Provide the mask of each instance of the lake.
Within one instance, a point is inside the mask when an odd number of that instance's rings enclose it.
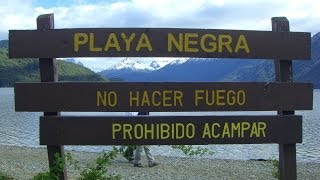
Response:
[[[0,145],[26,146],[29,147],[41,147],[39,144],[39,117],[43,113],[17,112],[14,111],[14,95],[13,88],[0,88]],[[303,143],[297,145],[297,161],[302,162],[320,162],[320,90],[314,90],[313,109],[312,111],[296,111],[296,115],[303,115]],[[200,158],[229,159],[247,160],[250,159],[260,159],[278,158],[278,144],[241,144],[239,145],[208,145],[204,146],[216,153],[212,156],[205,156]],[[231,115],[246,115],[250,114],[255,115],[272,115],[277,113],[275,112],[199,112],[153,113],[151,111],[150,115]],[[152,152],[154,155],[175,156],[181,157],[185,155],[178,150],[175,150],[168,146],[152,146]],[[65,146],[66,150],[71,150],[97,152],[104,150],[109,150],[111,146]],[[106,113],[88,112],[75,113],[69,112],[62,112],[63,115],[81,114],[82,115],[105,115],[109,116],[120,115],[125,115],[125,112],[104,112]]]

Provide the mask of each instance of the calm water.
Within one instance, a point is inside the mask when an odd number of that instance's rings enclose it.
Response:
[[[0,88],[0,144],[3,145],[26,146],[31,147],[41,147],[39,144],[39,117],[42,113],[16,112],[14,110],[14,96],[12,88]],[[296,111],[296,114],[303,115],[303,144],[297,144],[297,160],[301,162],[320,162],[320,90],[314,90],[313,111]],[[250,145],[244,144],[242,145],[212,145],[204,146],[216,152],[213,156],[203,158],[232,159],[239,159],[243,160],[252,159],[260,159],[258,158],[268,159],[273,157],[277,158],[278,154],[278,144],[262,144]],[[169,146],[152,146],[152,151],[154,155],[177,156],[184,156],[180,151],[171,149]],[[85,151],[93,151],[97,152],[111,148],[108,146],[66,146],[66,149],[69,149]],[[170,113],[170,115],[224,115],[227,112],[180,112],[178,113]],[[85,112],[83,113],[62,113],[65,114],[108,115],[125,115],[125,113],[91,113]],[[263,114],[267,115],[276,114],[275,112],[250,112],[252,114]],[[248,112],[231,112],[232,115],[247,115]],[[149,113],[152,115],[169,115],[168,113]]]

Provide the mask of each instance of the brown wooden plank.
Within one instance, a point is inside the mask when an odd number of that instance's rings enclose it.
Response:
[[[52,58],[40,58],[39,61],[40,76],[41,82],[57,82],[58,80],[58,76],[56,70],[56,59]],[[45,15],[40,15],[37,19],[37,29],[40,31],[45,32],[49,30],[54,29],[54,15],[52,14],[43,14]],[[54,162],[56,161],[55,156],[57,153],[60,157],[64,157],[64,147],[57,144],[52,144],[54,145],[49,145],[47,146],[47,150],[49,166],[50,168],[54,168],[56,163]],[[62,173],[56,174],[61,180],[67,179],[67,175],[66,166],[64,162],[64,165]],[[53,116],[60,115],[60,112],[54,112],[50,111],[52,112],[44,112],[44,116]]]
[[[296,144],[282,143],[283,144],[279,144],[279,157],[280,179],[282,180],[292,180],[297,179],[296,158]],[[293,81],[292,74],[292,61],[287,59],[278,59],[274,61],[275,65],[276,79],[276,81],[281,82],[291,82]],[[274,17],[276,18],[272,18],[272,30],[275,32],[288,32],[290,31],[289,22],[287,18],[285,17]],[[294,111],[282,111],[279,109],[277,114],[280,115],[294,115]],[[286,123],[290,123],[292,122],[288,122]]]
[[[56,29],[49,31],[25,30],[9,30],[9,58],[35,58],[39,57],[43,58],[74,57],[191,57],[214,58],[235,58],[258,59],[288,59],[311,60],[310,46],[311,42],[311,34],[303,32],[282,32],[260,31],[228,30],[206,29],[189,29],[167,28],[81,28],[77,29]],[[31,46],[26,42],[33,42]]]
[[[40,117],[40,144],[83,145],[118,145],[141,144],[159,145],[180,144],[250,144],[273,143],[297,143],[301,142],[302,136],[302,116],[146,116],[116,117],[104,116],[93,117],[59,116],[53,117]]]
[[[245,83],[240,83],[186,82],[176,82],[172,83],[164,82],[152,82],[148,83],[136,82],[60,82],[56,83],[15,83],[15,105],[16,111],[102,111],[106,112],[111,111],[145,111],[156,112],[179,111],[240,111],[263,110],[275,110],[312,109],[313,91],[312,84],[306,83],[259,83],[255,82]],[[206,100],[206,95],[208,91],[208,100]]]

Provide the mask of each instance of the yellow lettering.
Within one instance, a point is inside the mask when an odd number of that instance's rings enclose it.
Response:
[[[120,132],[121,129],[121,125],[119,124],[112,124],[112,139],[115,139],[116,137],[115,133],[116,135],[116,132]]]
[[[195,106],[198,106],[199,104],[198,100],[203,100],[204,99],[202,95],[201,97],[200,94],[201,92],[203,95],[204,91],[205,90],[195,90]]]
[[[183,106],[182,103],[183,92],[179,91],[174,91],[174,106],[177,106],[177,101],[179,104],[179,106]]]
[[[196,52],[200,51],[197,49],[199,48],[189,47],[189,45],[196,45],[198,42],[197,41],[193,39],[193,40],[190,38],[197,38],[198,36],[198,34],[196,33],[185,33],[184,50],[186,52]]]
[[[92,51],[97,52],[98,51],[102,51],[102,48],[100,47],[94,47],[94,33],[89,33],[89,50]]]
[[[239,139],[240,135],[240,123],[232,123],[231,126],[231,135],[232,139],[234,136],[234,132],[237,131],[238,132],[238,136],[237,136]]]
[[[220,137],[220,133],[216,134],[215,133],[215,127],[216,125],[219,129],[221,127],[219,123],[213,123],[212,126],[212,130],[211,128],[212,133],[211,133],[213,138],[219,138]]]
[[[144,139],[148,139],[148,134],[150,134],[152,140],[153,138],[154,140],[154,124],[150,124],[150,129],[148,129],[148,124],[144,124],[144,137],[145,135]]]
[[[222,96],[221,93],[225,93],[225,90],[216,90],[216,96],[217,104],[218,106],[223,105],[225,105],[224,98],[223,94]]]
[[[207,138],[205,137],[211,138],[210,130],[208,122],[207,124],[206,122],[203,130],[202,138]]]
[[[253,126],[251,128],[250,137],[254,137],[252,136],[255,135],[255,137],[260,137],[258,130],[257,132],[257,127],[256,122],[253,122],[251,126]]]
[[[183,34],[181,33],[179,33],[179,42],[176,40],[172,33],[169,33],[168,36],[168,52],[172,52],[172,44],[174,44],[175,48],[180,52],[184,51],[183,50]]]
[[[100,91],[97,91],[97,105],[98,107],[101,106],[101,102],[102,104],[102,106],[108,106],[115,107],[117,104],[117,94],[113,91],[109,92],[105,91],[103,91],[103,97],[102,94]]]
[[[212,34],[205,34],[201,37],[200,41],[200,45],[201,49],[205,52],[215,52],[217,48],[216,44],[215,40],[216,42],[216,37]],[[206,46],[206,39],[207,39],[211,40],[208,42],[208,46]]]
[[[230,89],[227,93],[227,104],[230,105],[234,105],[236,103],[235,96],[235,91],[231,90]]]
[[[214,105],[215,101],[214,98],[215,100],[214,90],[211,91],[211,97],[210,99],[210,95],[208,90],[204,91],[206,92],[206,103],[209,107],[210,106]],[[211,103],[210,101],[211,98]]]
[[[248,130],[250,127],[250,123],[248,122],[242,122],[241,125],[241,137],[244,138],[244,134],[246,130]]]
[[[142,134],[143,130],[143,126],[140,124],[136,124],[134,127],[134,135],[136,139],[142,139],[143,137],[143,132]],[[138,132],[140,132],[140,136],[139,137]],[[137,129],[140,128],[140,130]]]
[[[144,33],[143,32],[138,42],[136,49],[136,51],[140,51],[142,47],[143,48],[147,48],[149,52],[152,51],[152,47],[149,40],[148,36]]]
[[[235,49],[235,52],[238,53],[239,49],[243,49],[247,52],[245,53],[250,53],[250,48],[249,50],[248,44],[244,35],[240,35],[237,42]]]
[[[157,132],[156,136],[157,134],[156,139],[158,139],[160,138],[161,140],[160,133],[160,125],[158,124],[156,124],[156,134]]]
[[[154,91],[152,94],[152,104],[155,106],[160,106],[161,105],[161,101],[160,100],[156,102],[156,99],[160,99],[161,97],[161,92],[159,91]],[[156,96],[157,94],[158,98],[156,98]]]
[[[167,102],[171,100],[171,97],[167,95],[170,93],[172,93],[172,91],[170,90],[164,90],[163,93],[163,106],[165,107],[172,106],[172,104]]]
[[[167,124],[161,123],[160,126],[160,130],[161,128],[160,132],[161,134],[160,138],[163,139],[168,139],[170,135],[169,130],[170,130],[170,126]]]
[[[186,127],[187,133],[186,132],[186,137],[190,139],[193,138],[194,138],[195,132],[195,128],[194,124],[190,123],[188,123]]]
[[[74,36],[74,51],[77,52],[79,51],[79,46],[82,45],[86,44],[88,41],[88,35],[84,33],[75,33]]]
[[[228,52],[231,53],[232,53],[232,49],[230,45],[232,42],[232,37],[229,35],[219,35],[218,39],[219,43],[218,50],[220,54],[223,50],[223,47],[227,48]]]
[[[105,106],[107,105],[107,99],[105,91],[104,90],[104,94],[103,98],[102,95],[100,91],[97,91],[97,107],[99,107],[101,103],[99,102],[102,102],[102,105]]]
[[[176,123],[175,134],[176,139],[182,139],[184,136],[185,128],[184,130],[184,125],[181,123]],[[178,133],[181,132],[180,134]]]
[[[125,41],[126,47],[126,51],[130,51],[131,43],[135,36],[135,33],[132,33],[129,38],[129,40],[127,37],[125,33],[121,33],[121,36],[124,41]]]
[[[228,139],[229,137],[230,139],[230,133],[228,123],[225,123],[224,126],[222,136],[223,139],[227,134]]]
[[[266,127],[267,126],[265,122],[258,122],[258,130],[260,135],[260,133],[264,135],[261,136],[266,137],[265,131]]]
[[[132,128],[131,124],[123,124],[123,139],[126,139],[126,135],[130,136],[129,137],[129,139],[133,139],[132,138],[131,134]]]
[[[174,139],[175,133],[175,124],[171,124],[171,139]]]
[[[118,51],[122,50],[121,49],[119,43],[115,34],[116,33],[110,33],[108,37],[107,41],[104,48],[104,51],[108,51],[110,47],[111,48],[114,48]]]
[[[243,90],[239,90],[237,93],[237,103],[240,105],[244,105],[246,101],[246,95],[244,91]]]
[[[148,93],[149,92],[145,91],[143,93],[142,99],[141,106],[144,106],[146,103],[149,107],[150,105],[150,101],[149,100]]]
[[[140,92],[136,91],[136,95],[134,98],[132,91],[130,91],[129,102],[130,100],[130,107],[134,106],[133,105],[133,101],[135,101],[135,106],[137,106],[138,108],[139,104],[139,93]]]
[[[114,107],[117,105],[117,94],[113,91],[112,91],[108,93],[108,102],[109,106]]]

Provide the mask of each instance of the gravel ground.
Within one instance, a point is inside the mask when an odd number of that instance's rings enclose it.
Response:
[[[191,158],[178,158],[159,156],[155,157],[156,161],[160,163],[160,165],[151,168],[147,167],[147,163],[146,159],[143,159],[145,167],[141,168],[135,167],[119,155],[108,168],[108,173],[115,175],[120,175],[124,179],[207,179],[273,179],[272,174],[272,164],[268,161],[250,161],[228,160],[218,160]],[[46,149],[20,147],[6,146],[0,146],[0,171],[8,174],[14,177],[14,179],[29,179],[35,175],[36,173],[46,171],[48,168]],[[298,163],[297,167],[298,171],[298,179],[308,179],[313,180],[320,179],[320,163]],[[79,152],[71,152],[72,156],[83,164],[89,163],[95,160],[98,155],[97,153]],[[69,166],[67,166],[69,179],[76,179],[79,174]]]

